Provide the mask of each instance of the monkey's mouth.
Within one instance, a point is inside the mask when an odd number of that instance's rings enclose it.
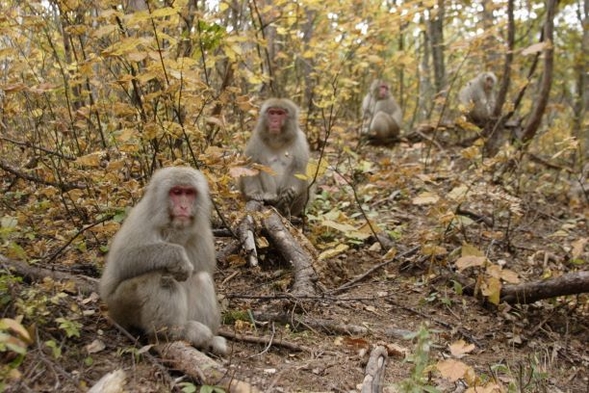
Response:
[[[173,220],[175,226],[181,227],[185,227],[191,224],[193,220],[192,216],[188,215],[176,215]]]

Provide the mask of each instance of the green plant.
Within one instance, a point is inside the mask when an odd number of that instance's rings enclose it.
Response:
[[[419,330],[406,336],[407,339],[417,339],[414,352],[406,357],[406,361],[413,363],[413,367],[411,371],[411,376],[398,384],[399,391],[405,393],[418,393],[422,392],[437,393],[440,391],[429,383],[426,374],[431,366],[429,355],[431,344],[431,339],[430,332],[423,324]]]

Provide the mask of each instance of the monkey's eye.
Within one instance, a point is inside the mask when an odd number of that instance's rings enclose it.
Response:
[[[174,187],[170,190],[169,194],[172,195],[179,196],[183,195],[190,196],[195,196],[197,191],[193,188]]]
[[[283,116],[287,114],[287,111],[283,109],[279,108],[269,108],[267,111],[268,114],[272,116]]]

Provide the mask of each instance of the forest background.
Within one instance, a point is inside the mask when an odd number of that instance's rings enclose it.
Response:
[[[214,224],[217,229],[235,228],[245,210],[234,184],[246,161],[241,154],[265,97],[289,97],[301,107],[301,124],[314,153],[309,171],[318,187],[302,232],[318,252],[314,265],[325,294],[384,261],[390,261],[367,284],[348,287],[347,298],[328,299],[332,319],[370,326],[370,333],[352,342],[312,329],[303,335],[288,324],[277,328],[285,338],[326,349],[322,356],[293,355],[283,348],[268,350],[235,340],[233,371],[267,391],[354,390],[362,380],[365,351],[376,342],[399,342],[406,352],[388,347],[389,356],[402,354],[387,370],[386,389],[458,391],[479,387],[494,391],[586,391],[589,359],[588,296],[569,296],[514,308],[500,302],[502,286],[587,271],[587,166],[589,139],[589,1],[315,1],[82,1],[0,1],[0,6],[0,207],[1,303],[0,344],[2,388],[11,391],[83,391],[116,366],[133,371],[128,391],[188,391],[204,381],[153,375],[158,363],[110,326],[96,296],[75,289],[72,283],[48,279],[31,282],[10,260],[92,279],[100,277],[109,242],[156,167],[186,164],[200,168],[209,179],[215,206]],[[220,258],[219,291],[224,300],[225,328],[264,335],[270,325],[257,326],[252,317],[232,315],[238,310],[259,310],[273,303],[267,296],[287,292],[292,278],[287,264],[273,259],[271,245],[258,244],[270,250],[261,272],[248,267],[239,252]],[[359,139],[361,98],[376,77],[387,78],[404,113],[402,141],[393,147],[368,146]],[[498,75],[498,104],[495,111],[496,149],[490,149],[480,130],[461,117],[456,94],[468,80],[486,70]],[[477,348],[469,361],[452,363],[453,375],[443,367],[450,341],[471,336]],[[465,296],[456,269],[477,281],[480,298]],[[417,334],[411,339],[392,338],[384,331],[390,324]],[[327,312],[316,304],[301,313],[312,319],[325,318]],[[218,251],[230,241],[219,236]],[[103,347],[90,347],[98,334]]]

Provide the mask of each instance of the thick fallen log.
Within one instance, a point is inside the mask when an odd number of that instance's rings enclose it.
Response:
[[[366,368],[365,375],[362,386],[361,393],[379,393],[383,391],[384,383],[384,375],[388,354],[386,348],[383,346],[377,346],[372,351]]]
[[[293,236],[291,232],[296,232],[296,229],[273,208],[265,206],[260,202],[254,201],[249,201],[246,206],[247,215],[238,226],[238,235],[246,247],[253,243],[249,240],[255,231],[255,221],[258,219],[267,233],[268,238],[276,249],[281,254],[282,258],[293,266],[294,276],[294,281],[292,287],[291,294],[296,297],[316,296],[317,292],[314,283],[316,280],[316,274],[312,264],[314,259],[312,253],[308,251],[308,244],[304,245]],[[249,258],[255,255],[257,261],[257,251],[246,248],[246,252]]]
[[[538,300],[562,296],[571,295],[589,292],[589,271],[583,271],[579,272],[574,272],[565,274],[559,277],[531,282],[515,285],[507,285],[502,288],[500,298],[502,302],[506,302],[512,304],[529,304]]]

